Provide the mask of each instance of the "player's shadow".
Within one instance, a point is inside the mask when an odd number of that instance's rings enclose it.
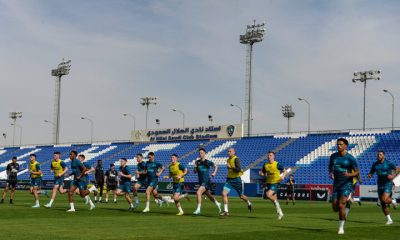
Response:
[[[313,217],[296,217],[299,218],[311,219],[320,220],[331,221],[332,223],[332,221],[336,222],[339,220],[336,218],[327,218],[319,217],[321,218]],[[362,224],[366,223],[375,224],[378,222],[368,221],[363,221],[353,220],[349,218],[349,219],[346,220],[346,222],[362,223]]]
[[[317,232],[332,232],[327,229],[317,228],[306,228],[291,226],[273,226],[275,227],[287,229],[299,230]]]

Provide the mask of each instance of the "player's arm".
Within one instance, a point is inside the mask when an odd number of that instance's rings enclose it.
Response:
[[[120,172],[120,176],[123,177],[128,178],[132,178],[132,175],[128,169],[127,173],[129,174],[124,174],[121,170]]]
[[[375,166],[375,162],[372,166],[368,175],[368,179],[371,179],[374,174],[376,171]]]
[[[180,170],[184,172],[180,175],[176,177],[178,178],[176,179],[181,179],[182,178],[186,175],[188,174],[188,169],[184,166],[181,164],[180,163],[179,168]]]
[[[260,177],[261,176],[265,176],[266,172],[264,165],[260,171],[259,172]]]
[[[37,163],[36,167],[36,171],[32,171],[30,172],[34,175],[41,175],[42,173],[42,171],[39,163],[38,165]]]
[[[160,164],[158,169],[158,173],[157,171],[156,175],[158,177],[165,171],[165,167]]]
[[[11,167],[8,163],[6,170],[6,172],[7,176],[11,174]]]
[[[82,168],[81,174],[76,178],[78,180],[85,175],[85,173],[87,170],[86,166],[84,166],[84,164],[78,160],[79,164],[78,162],[78,166]]]
[[[354,171],[350,173],[348,172],[344,172],[343,175],[347,177],[358,177],[359,173],[359,169],[357,168],[352,169],[354,170]]]
[[[194,173],[197,174],[198,170],[198,160],[196,160],[194,164]]]
[[[329,169],[329,175],[331,179],[334,179],[333,170],[333,166],[334,160],[333,155],[330,156]]]
[[[62,169],[63,167],[63,172],[62,172],[57,176],[60,177],[66,174],[68,170],[68,168],[64,162],[62,162],[61,165]]]
[[[95,172],[95,171],[94,167],[91,166],[90,168],[86,170],[85,174],[88,175],[91,173]]]
[[[387,176],[389,180],[393,180],[396,175],[397,171],[397,168],[392,162],[389,167],[392,172],[392,174],[388,174],[388,176]]]
[[[231,169],[237,172],[241,172],[242,171],[241,167],[241,163],[239,158],[236,158],[234,164],[234,166],[231,166]]]
[[[278,163],[277,166],[277,168],[282,174],[281,178],[282,180],[286,177],[287,173],[287,169],[284,168],[282,164]]]
[[[218,170],[218,165],[212,162],[213,170],[214,168],[212,175],[211,173],[212,177],[215,177]]]

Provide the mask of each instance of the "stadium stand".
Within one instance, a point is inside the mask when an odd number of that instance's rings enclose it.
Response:
[[[54,151],[60,151],[64,160],[69,163],[69,151],[74,150],[86,155],[87,162],[94,166],[98,159],[102,159],[106,170],[110,163],[119,164],[118,159],[122,157],[128,158],[128,164],[135,169],[136,161],[135,155],[141,152],[146,160],[149,152],[155,152],[157,161],[167,167],[172,153],[178,154],[182,163],[188,166],[190,172],[186,177],[186,182],[197,182],[197,177],[193,172],[193,164],[198,155],[198,150],[201,146],[207,149],[207,158],[220,166],[217,176],[212,180],[216,183],[224,183],[227,172],[225,165],[228,148],[234,147],[242,163],[242,167],[250,172],[250,181],[257,181],[256,174],[265,161],[267,152],[271,150],[276,151],[276,159],[285,166],[294,168],[297,183],[302,184],[312,183],[317,184],[331,184],[327,171],[329,162],[329,157],[335,150],[336,139],[343,136],[350,141],[349,151],[358,160],[364,184],[375,185],[375,179],[368,180],[366,176],[372,163],[376,160],[376,150],[384,150],[388,159],[400,166],[400,131],[382,131],[365,133],[359,132],[351,132],[282,136],[249,137],[232,140],[211,140],[168,142],[140,143],[108,143],[48,146],[29,146],[0,148],[0,179],[5,179],[5,167],[11,160],[12,156],[16,156],[23,170],[19,174],[19,180],[29,180],[29,173],[27,169],[29,162],[29,154],[35,153],[42,166],[44,174],[43,180],[50,180],[54,178],[49,170]]]

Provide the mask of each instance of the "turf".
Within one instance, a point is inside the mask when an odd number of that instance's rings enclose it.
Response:
[[[95,210],[89,212],[88,208],[78,196],[75,197],[77,213],[67,213],[66,210],[69,206],[66,195],[59,195],[51,209],[31,209],[34,198],[25,191],[18,191],[16,196],[14,205],[10,205],[7,198],[5,203],[0,205],[0,233],[1,239],[131,239],[252,239],[353,239],[397,239],[400,233],[400,210],[392,210],[392,217],[395,222],[393,226],[385,226],[385,218],[375,203],[364,203],[361,207],[354,205],[345,226],[345,236],[337,236],[337,213],[333,213],[328,203],[313,203],[311,207],[309,202],[297,202],[295,206],[281,203],[285,216],[281,221],[277,220],[273,205],[269,202],[259,199],[252,199],[254,208],[253,212],[249,215],[245,204],[237,198],[232,198],[229,206],[231,215],[227,217],[219,217],[215,207],[208,199],[203,202],[202,216],[195,216],[191,215],[197,205],[193,196],[191,202],[183,201],[182,205],[187,215],[181,216],[176,216],[176,208],[172,205],[160,208],[152,200],[150,213],[140,213],[144,206],[143,201],[143,194],[141,194],[141,204],[138,210],[133,212],[127,212],[128,205],[121,196],[118,203],[98,204]],[[48,199],[41,195],[41,205],[47,204]]]

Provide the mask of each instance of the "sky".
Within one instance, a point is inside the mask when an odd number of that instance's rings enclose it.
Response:
[[[80,120],[84,116],[94,121],[94,137],[95,141],[128,140],[133,126],[133,120],[122,115],[131,112],[136,118],[136,129],[143,129],[145,125],[145,109],[140,103],[140,97],[158,96],[158,105],[150,106],[148,128],[156,128],[155,119],[160,119],[160,128],[181,127],[182,116],[170,109],[177,108],[185,113],[187,126],[208,125],[208,115],[213,115],[214,124],[240,123],[240,112],[235,108],[230,107],[230,103],[245,107],[246,46],[239,43],[239,36],[253,20],[266,23],[265,41],[254,45],[253,78],[253,133],[274,133],[287,131],[287,123],[281,112],[281,106],[291,104],[296,115],[292,121],[292,131],[303,131],[307,129],[307,104],[297,101],[298,96],[307,99],[311,105],[311,130],[353,129],[362,127],[363,84],[351,82],[353,72],[374,69],[382,70],[382,80],[368,82],[367,93],[366,128],[391,127],[391,97],[381,91],[388,88],[396,97],[395,125],[400,126],[400,80],[399,58],[400,54],[400,2],[395,0],[370,1],[364,0],[282,0],[258,1],[210,0],[198,1],[90,0],[86,1],[18,0],[0,0],[0,133],[7,133],[7,144],[12,143],[12,129],[8,112],[21,111],[24,116],[17,121],[23,128],[22,144],[43,144],[52,142],[52,125],[44,123],[45,119],[53,121],[54,110],[55,80],[50,73],[62,59],[72,59],[71,73],[62,79],[60,142],[82,142],[90,140],[90,126],[88,121]],[[17,128],[15,142],[19,143],[19,132]]]

